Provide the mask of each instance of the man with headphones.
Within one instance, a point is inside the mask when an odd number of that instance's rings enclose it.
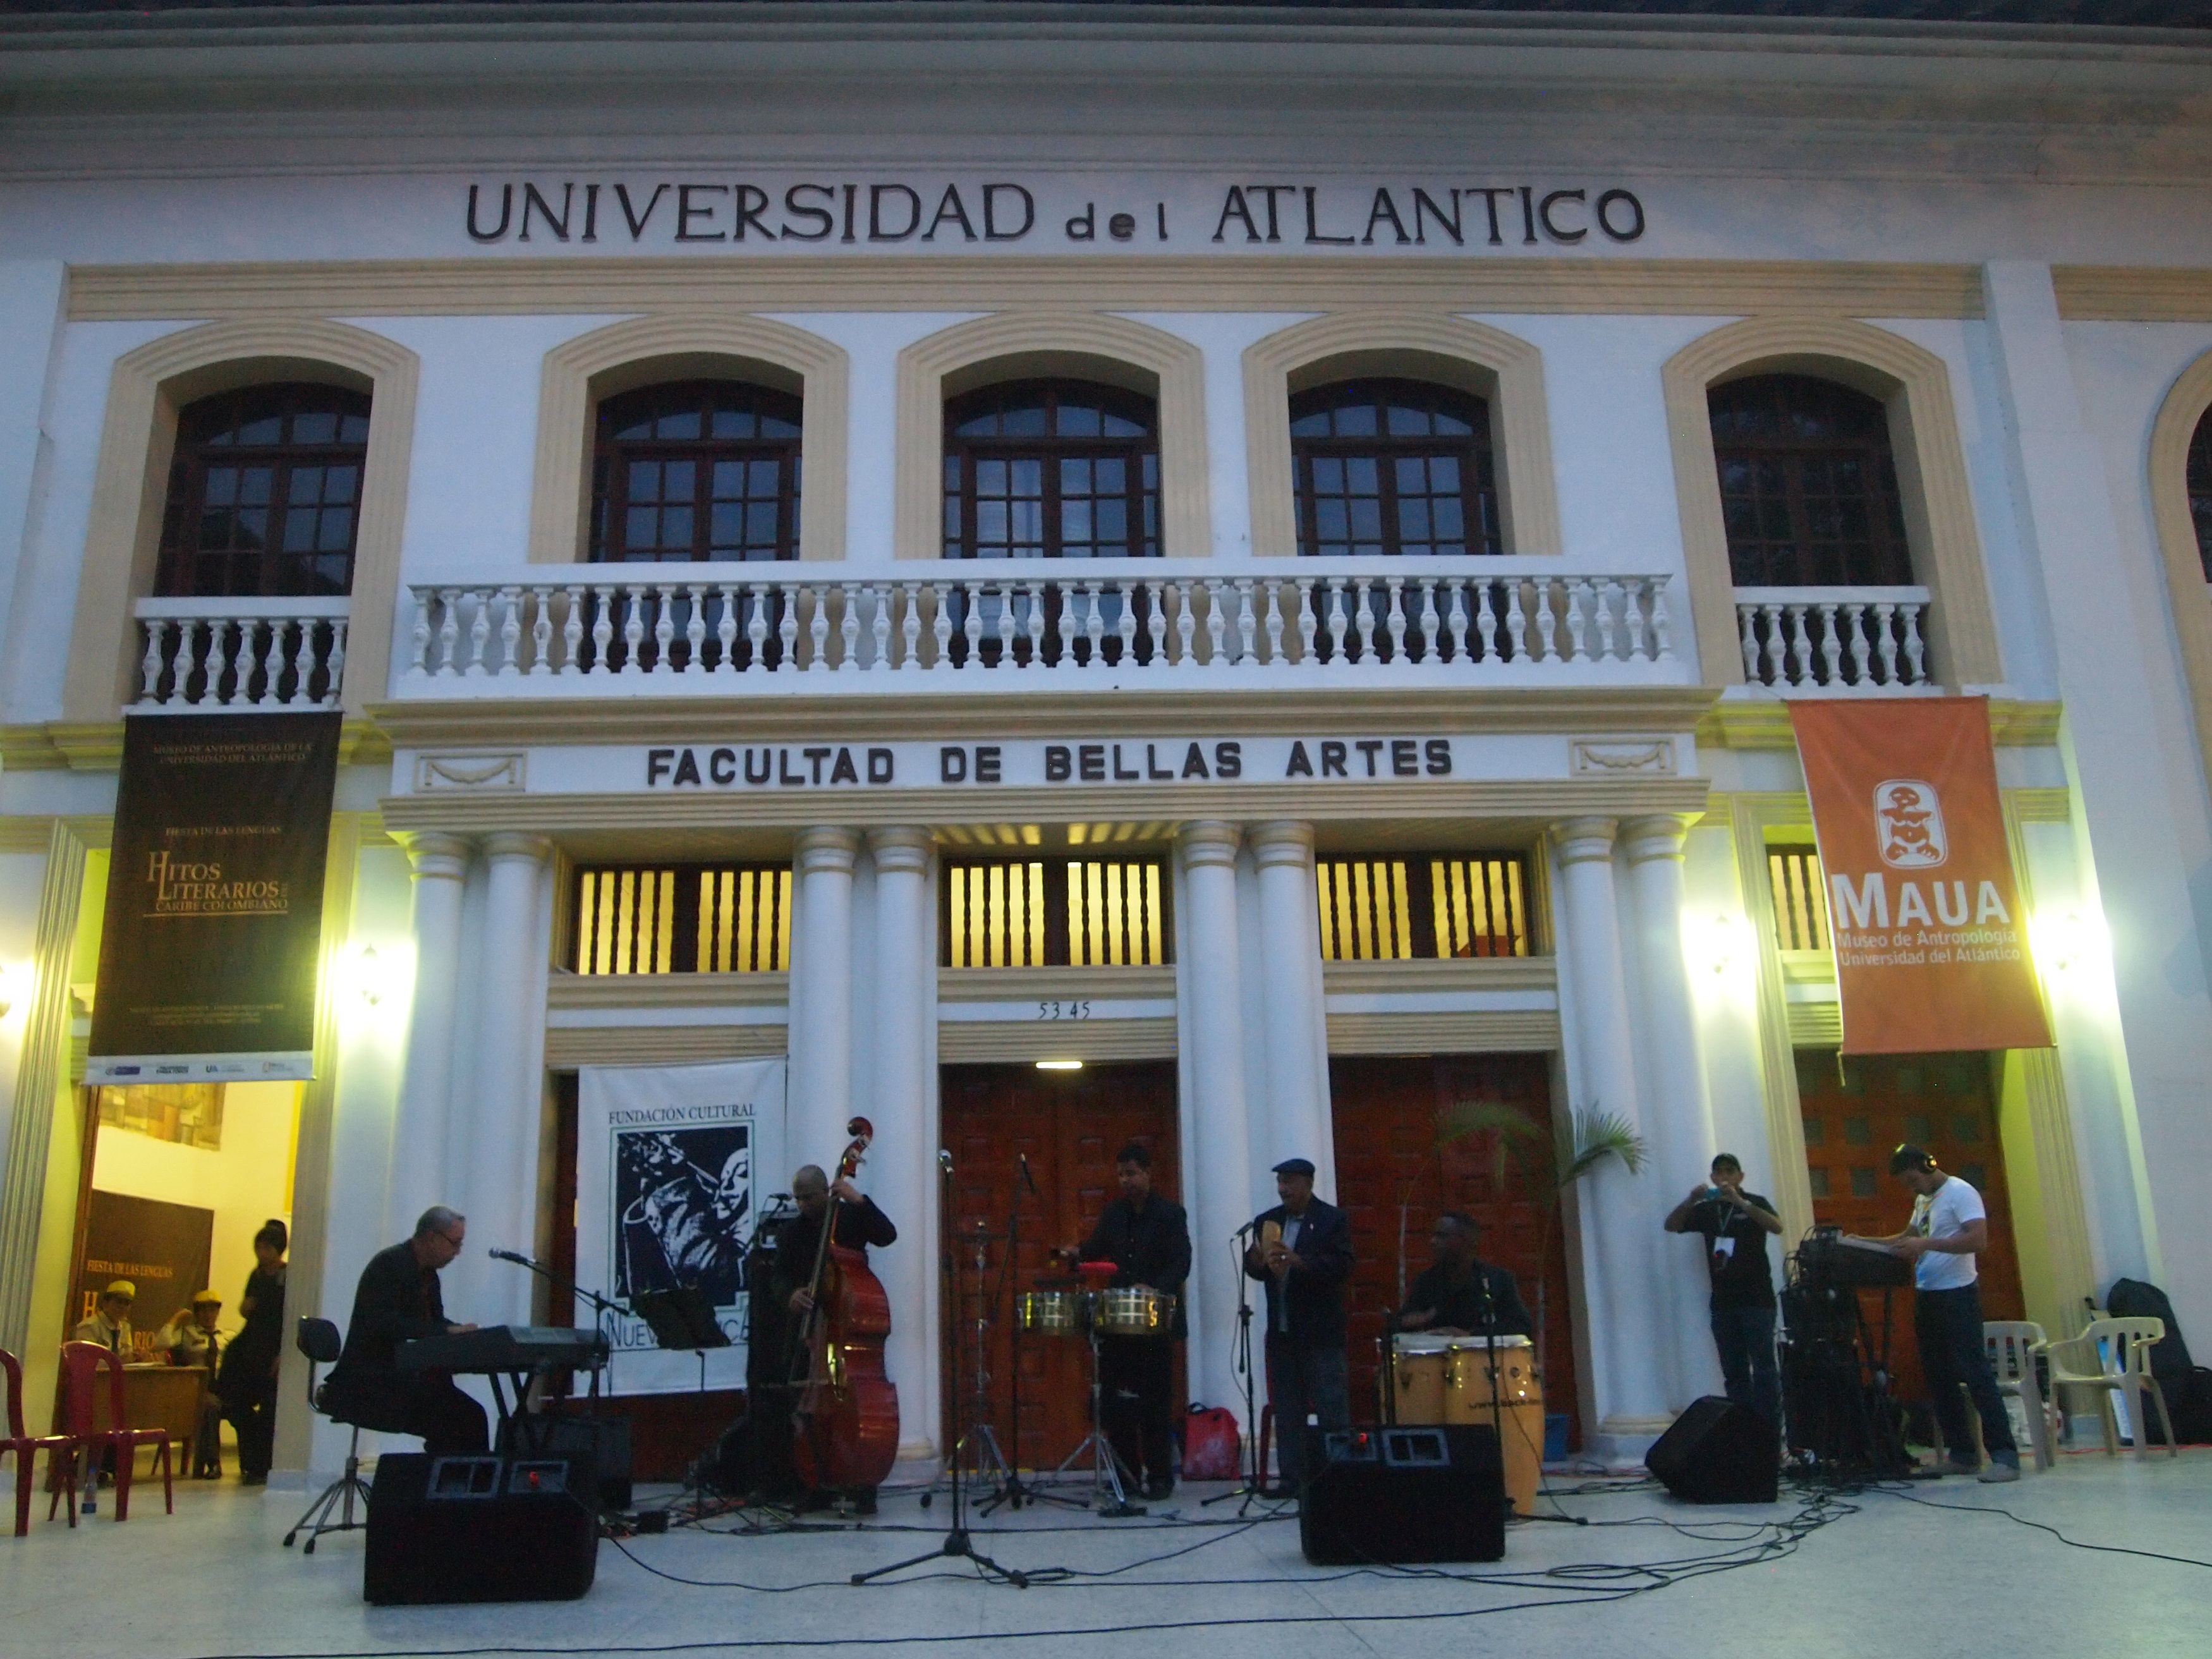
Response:
[[[1948,1474],[1978,1476],[1984,1482],[2008,1482],[2020,1479],[2019,1456],[2002,1399],[1997,1390],[1986,1354],[1975,1255],[1988,1246],[1986,1212],[1981,1195],[1969,1182],[1942,1171],[1929,1152],[1906,1143],[1893,1150],[1890,1172],[1917,1195],[1911,1218],[1902,1231],[1881,1242],[1915,1263],[1916,1303],[1915,1326],[1923,1371],[1947,1452]],[[1971,1429],[1960,1394],[1963,1384],[1980,1416],[1990,1468],[1980,1470],[1972,1455]]]

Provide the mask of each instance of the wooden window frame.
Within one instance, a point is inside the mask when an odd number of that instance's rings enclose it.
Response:
[[[943,556],[949,560],[986,560],[1001,556],[975,551],[976,469],[979,462],[1036,460],[1042,471],[1040,551],[1027,556],[1050,559],[1096,557],[1091,554],[1066,555],[1060,464],[1067,460],[1121,460],[1128,469],[1123,498],[1131,534],[1125,539],[1139,550],[1104,556],[1157,557],[1161,556],[1160,427],[1158,399],[1103,382],[1055,374],[992,382],[945,399],[942,451],[947,504],[957,495],[960,527],[957,538],[949,530],[944,535]],[[1055,431],[1029,437],[961,435],[956,428],[989,403],[1033,392],[1043,394],[1050,428],[1063,398],[1074,393],[1147,428],[1140,436],[1061,435]],[[1145,483],[1146,460],[1152,462],[1152,482]],[[957,492],[951,481],[957,468]]]
[[[706,972],[772,973],[788,969],[794,880],[789,863],[655,863],[579,865],[568,870],[566,938],[562,961],[571,971],[587,977],[659,976]],[[655,887],[654,909],[660,937],[647,942],[648,966],[595,967],[585,960],[586,945],[597,940],[588,890],[596,881],[627,877]],[[710,882],[750,875],[770,881],[763,960],[757,933],[752,964],[701,967],[701,934],[706,924],[702,904]],[[610,942],[607,956],[635,965],[640,957],[635,890],[617,899],[617,922],[627,936]]]
[[[1318,497],[1312,476],[1315,461],[1324,459],[1373,459],[1378,470],[1381,556],[1405,557],[1395,463],[1401,459],[1449,452],[1461,465],[1462,537],[1470,555],[1499,556],[1504,550],[1501,496],[1498,483],[1488,400],[1465,389],[1406,377],[1374,375],[1337,380],[1291,394],[1290,408],[1298,555],[1313,557],[1318,550]],[[1470,428],[1466,434],[1394,434],[1379,429],[1371,435],[1304,436],[1296,430],[1300,421],[1325,409],[1334,411],[1363,402],[1380,411],[1394,400],[1464,420]],[[1469,477],[1476,481],[1471,497],[1466,485]]]
[[[1730,501],[1727,475],[1733,462],[1778,464],[1783,476],[1783,501],[1790,526],[1788,570],[1772,563],[1753,571],[1744,562],[1753,557],[1773,561],[1778,555],[1762,536],[1756,550],[1742,546],[1733,534],[1728,534],[1731,577],[1737,586],[1887,586],[1916,585],[1887,411],[1879,399],[1834,380],[1805,373],[1779,372],[1732,378],[1707,388],[1716,471],[1721,481],[1724,532]],[[1814,463],[1844,460],[1858,465],[1863,482],[1859,501],[1865,514],[1867,568],[1823,576],[1818,570],[1807,479]],[[1869,429],[1854,435],[1794,436],[1786,432],[1723,435],[1719,425],[1723,404],[1732,397],[1742,398],[1755,388],[1789,413],[1799,411],[1864,422]]]
[[[587,563],[790,562],[800,557],[804,396],[729,376],[660,381],[604,398],[595,412]],[[778,464],[777,537],[770,559],[750,559],[745,554],[713,551],[713,468],[717,462],[749,463],[770,458]],[[628,549],[626,535],[629,462],[690,462],[696,468],[691,502],[693,535],[684,553],[657,548],[640,556]],[[631,407],[657,400],[692,403],[705,419],[711,415],[718,397],[738,392],[757,420],[773,414],[795,428],[793,436],[775,438],[624,439],[615,435],[615,427]]]
[[[939,883],[939,966],[947,969],[1027,969],[1069,967],[1168,966],[1174,963],[1173,882],[1166,858],[1155,856],[1102,858],[1076,854],[947,859]],[[1159,910],[1149,930],[1158,944],[1158,961],[1121,963],[1074,962],[1073,902],[1070,872],[1076,866],[1151,866]],[[982,952],[955,948],[975,937],[973,927],[964,933],[956,927],[956,907],[966,872],[1030,866],[1040,871],[1036,894],[1024,902],[1025,912],[1032,902],[1038,912],[1030,927],[1037,961],[956,961],[956,957],[991,954],[997,937],[987,914],[982,936],[988,941]],[[1125,940],[1142,939],[1146,931],[1142,926],[1124,929]]]

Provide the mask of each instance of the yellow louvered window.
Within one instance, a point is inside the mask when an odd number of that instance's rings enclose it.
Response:
[[[1161,965],[1172,960],[1165,865],[1156,859],[1066,860],[947,860],[940,883],[940,962],[951,968]]]
[[[570,966],[580,975],[607,975],[779,971],[788,966],[792,874],[787,866],[590,866],[577,870]]]
[[[1482,957],[1524,957],[1529,954],[1526,865],[1518,854],[1321,859],[1316,866],[1322,956],[1328,961],[1401,960]]]
[[[1778,949],[1785,951],[1826,951],[1831,948],[1823,876],[1817,850],[1812,846],[1769,846],[1768,850]]]

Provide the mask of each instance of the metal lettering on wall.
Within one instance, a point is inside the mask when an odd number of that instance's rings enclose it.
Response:
[[[1139,183],[1104,189],[1079,180],[1033,185],[1013,180],[751,180],[727,177],[617,180],[519,179],[469,183],[462,210],[466,234],[474,242],[763,246],[1020,244],[1031,248],[1114,245],[1475,249],[1633,243],[1644,236],[1647,220],[1641,199],[1623,187],[1555,180],[1540,183],[1225,181],[1170,198]]]
[[[642,750],[641,781],[648,789],[857,788],[1117,784],[1444,779],[1454,775],[1454,740],[1447,738],[1374,737],[1370,738],[1025,741],[985,744],[670,745]]]

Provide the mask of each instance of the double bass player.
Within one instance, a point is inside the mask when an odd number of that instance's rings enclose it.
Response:
[[[818,1166],[809,1164],[794,1172],[790,1192],[799,1215],[785,1231],[770,1276],[771,1302],[781,1317],[785,1376],[794,1379],[794,1392],[785,1402],[787,1412],[797,1407],[805,1383],[809,1356],[800,1350],[808,1339],[816,1298],[815,1279],[824,1254],[823,1232],[834,1204],[836,1219],[830,1243],[859,1255],[864,1267],[867,1247],[887,1248],[897,1239],[896,1227],[842,1172],[834,1180]],[[801,1458],[796,1483],[803,1489],[800,1508],[818,1510],[848,1501],[857,1514],[873,1514],[876,1508],[875,1481],[852,1487],[810,1483],[804,1479],[808,1461]]]

